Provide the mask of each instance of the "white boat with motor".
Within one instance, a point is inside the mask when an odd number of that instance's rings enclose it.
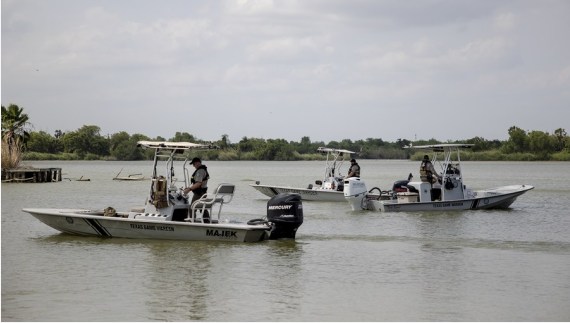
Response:
[[[323,180],[316,180],[315,185],[310,184],[305,188],[292,187],[288,186],[270,185],[261,184],[257,180],[255,184],[249,184],[254,188],[266,196],[272,197],[282,193],[293,193],[300,194],[303,200],[314,201],[331,201],[340,202],[344,201],[343,188],[344,182],[344,178],[341,174],[340,170],[345,160],[344,157],[351,154],[355,154],[355,152],[349,150],[320,147],[316,151],[327,155],[325,167],[325,171]]]
[[[303,210],[300,196],[295,194],[281,194],[268,201],[266,218],[253,219],[244,224],[220,219],[222,208],[233,199],[235,188],[233,184],[220,184],[213,193],[207,193],[190,205],[188,197],[183,195],[182,188],[176,188],[174,175],[175,164],[182,164],[182,172],[184,176],[184,187],[190,186],[190,178],[186,153],[191,150],[213,149],[213,146],[184,142],[139,141],[137,146],[154,150],[154,162],[149,193],[144,208],[120,212],[111,207],[100,210],[73,209],[26,208],[22,210],[31,214],[45,224],[64,233],[87,236],[184,240],[254,242],[270,239],[294,239],[297,230],[303,221]],[[159,165],[166,167],[159,170]]]
[[[411,181],[412,174],[405,180],[396,181],[389,192],[374,188],[368,191],[365,182],[357,178],[350,178],[345,180],[344,196],[353,210],[369,210],[385,212],[443,211],[454,210],[463,210],[507,208],[515,201],[517,197],[534,188],[530,185],[513,185],[481,190],[470,190],[463,182],[463,174],[460,161],[460,148],[471,148],[473,144],[438,144],[436,145],[416,146],[407,148],[427,149],[433,151],[431,163],[439,166],[439,170],[435,168],[439,175],[440,180],[433,184],[428,181]],[[381,194],[371,193],[377,189]],[[442,154],[442,160],[437,159]]]

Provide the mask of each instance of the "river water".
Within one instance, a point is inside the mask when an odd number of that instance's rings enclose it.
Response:
[[[519,198],[509,210],[383,214],[369,211],[352,212],[346,203],[304,202],[304,221],[294,241],[270,241],[248,244],[89,238],[61,234],[20,210],[25,207],[102,208],[109,206],[122,210],[143,205],[151,181],[123,182],[111,180],[120,170],[122,175],[140,173],[149,176],[150,162],[27,162],[37,167],[61,167],[66,178],[87,178],[91,181],[65,180],[57,183],[23,184],[2,183],[1,190],[2,321],[422,321],[570,321],[570,163],[530,162],[464,162],[463,167],[464,180],[469,187],[477,189],[513,184],[528,184],[536,187]],[[323,161],[285,162],[205,161],[211,174],[210,189],[222,182],[236,183],[236,194],[232,202],[224,207],[225,218],[243,221],[264,216],[268,198],[248,186],[254,181],[303,187],[321,178],[324,172]],[[361,160],[362,176],[369,185],[389,189],[395,180],[405,179],[410,171],[418,177],[418,162],[407,161]]]

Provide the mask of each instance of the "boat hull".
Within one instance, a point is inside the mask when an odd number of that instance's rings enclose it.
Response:
[[[309,201],[345,202],[345,199],[342,191],[338,191],[330,189],[312,188],[314,189],[302,188],[298,188],[282,186],[265,185],[257,184],[250,184],[253,188],[265,195],[269,197],[273,197],[281,193],[295,193],[301,196],[302,200]]]
[[[59,231],[73,235],[107,237],[146,239],[181,240],[206,241],[254,242],[267,240],[269,227],[263,224],[254,225],[231,223],[218,223],[214,224],[152,220],[141,220],[119,217],[109,217],[98,215],[96,211],[69,209],[23,209],[45,224]]]
[[[487,190],[475,191],[473,198],[458,200],[423,202],[417,202],[399,203],[393,200],[385,201],[369,200],[367,204],[367,209],[376,211],[387,212],[404,212],[427,211],[448,211],[467,210],[490,209],[504,209],[509,208],[512,203],[517,199],[517,197],[534,188],[533,186],[525,185],[511,185]]]

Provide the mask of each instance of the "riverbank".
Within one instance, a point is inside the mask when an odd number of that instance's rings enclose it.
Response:
[[[541,155],[530,153],[502,153],[497,150],[475,152],[464,150],[461,155],[462,161],[570,161],[570,151],[564,151],[545,155]],[[73,153],[63,153],[55,154],[31,152],[23,153],[23,161],[35,161],[64,160],[68,161],[77,160],[102,160],[115,161],[116,159],[110,156],[102,156],[91,154],[83,156]],[[204,159],[210,160],[229,161],[251,161],[258,160],[247,154],[224,154],[219,152],[215,154],[204,156]],[[319,154],[300,154],[295,152],[287,159],[273,159],[273,161],[296,160],[310,161],[313,160],[325,160],[327,156]],[[424,154],[423,152],[416,152],[409,157],[410,160],[418,161],[421,160]],[[386,160],[395,159],[403,159],[401,158],[377,158]],[[354,158],[359,158],[357,154]],[[370,159],[368,158],[360,158],[361,159]]]

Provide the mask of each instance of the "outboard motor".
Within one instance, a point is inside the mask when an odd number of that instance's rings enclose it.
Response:
[[[360,196],[364,195],[367,193],[367,189],[366,185],[364,181],[357,177],[350,177],[352,178],[345,179],[344,182],[344,197]]]
[[[344,191],[343,191],[345,199],[347,200],[353,211],[361,210],[363,209],[362,204],[368,193],[366,185],[364,181],[357,177],[352,177],[344,180]]]
[[[282,239],[283,238],[294,239],[297,229],[303,222],[303,211],[301,197],[299,194],[293,193],[280,193],[270,199],[267,203],[267,221],[271,223],[271,229],[269,235],[270,240]]]

